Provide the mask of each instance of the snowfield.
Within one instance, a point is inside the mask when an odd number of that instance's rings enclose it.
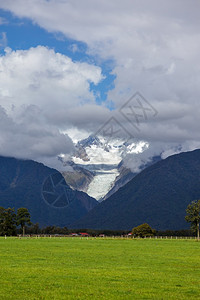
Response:
[[[97,172],[97,173],[93,180],[88,187],[87,194],[92,197],[93,197],[97,200],[99,200],[103,197],[109,192],[113,185],[113,183],[118,175],[119,175],[118,169],[117,168],[109,171],[102,170],[102,172]]]
[[[122,140],[118,139],[113,140],[108,143],[106,141],[103,137],[89,136],[88,138],[78,142],[76,145],[77,149],[84,149],[84,155],[74,155],[71,160],[76,164],[95,173],[94,179],[92,181],[89,185],[87,191],[86,191],[88,195],[96,199],[101,201],[101,197],[102,198],[110,191],[114,184],[116,177],[120,174],[118,168],[119,163],[125,158],[127,154],[137,154],[142,152],[149,147],[148,142],[140,141],[128,144]]]

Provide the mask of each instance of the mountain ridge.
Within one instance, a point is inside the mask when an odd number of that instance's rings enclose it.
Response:
[[[56,170],[48,167],[41,163],[36,162],[32,160],[23,160],[7,157],[0,156],[0,206],[6,207],[13,207],[16,209],[20,207],[25,207],[29,209],[32,218],[32,222],[38,222],[42,226],[52,225],[61,226],[69,226],[69,224],[79,219],[98,203],[95,199],[82,192],[72,190],[66,183],[62,175]],[[54,186],[52,191],[52,186],[49,184],[53,181]]]
[[[170,156],[164,160],[160,161],[145,169],[124,186],[88,213],[86,217],[73,224],[74,227],[90,228],[97,229],[125,229],[129,230],[143,223],[148,223],[157,230],[161,230],[172,229],[172,230],[188,228],[188,224],[184,221],[185,211],[188,204],[193,200],[200,197],[200,190],[199,186],[200,180],[200,149],[189,152],[184,152]]]

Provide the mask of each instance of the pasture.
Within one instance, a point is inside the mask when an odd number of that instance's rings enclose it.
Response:
[[[193,240],[135,239],[89,238],[74,238],[68,237],[64,238],[24,238],[20,239],[14,237],[5,239],[0,237],[0,299],[29,300],[36,299],[118,299],[200,299],[200,242]]]

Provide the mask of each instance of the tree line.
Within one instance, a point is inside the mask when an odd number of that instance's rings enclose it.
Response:
[[[72,233],[86,232],[91,236],[97,236],[101,234],[108,236],[116,236],[127,235],[131,231],[123,230],[104,230],[82,229],[69,229],[66,227],[61,228],[56,226],[49,226],[42,228],[40,228],[38,223],[34,224],[31,221],[31,216],[27,208],[22,207],[17,209],[16,214],[14,208],[6,208],[0,207],[0,235],[14,236],[21,233],[25,236],[25,233],[30,234],[55,234],[68,235]],[[132,235],[137,237],[138,236],[140,237],[157,235],[164,236],[192,236],[196,234],[199,241],[200,235],[200,230],[199,226],[200,220],[200,200],[195,200],[190,203],[186,209],[186,213],[185,220],[191,224],[191,230],[175,230],[157,231],[153,229],[147,224],[142,224],[132,229]]]
[[[198,241],[200,238],[200,225],[199,227],[200,221],[200,200],[193,200],[188,206],[186,210],[186,213],[185,220],[191,224],[191,230],[174,231],[170,231],[170,230],[158,232],[154,229],[151,228],[149,224],[145,223],[133,228],[132,231],[132,235],[138,237],[146,237],[158,235],[157,233],[160,233],[160,235],[164,235],[169,236],[169,235],[173,236],[174,234],[172,233],[176,233],[177,236],[181,233],[182,236],[191,236],[195,234],[196,234]]]

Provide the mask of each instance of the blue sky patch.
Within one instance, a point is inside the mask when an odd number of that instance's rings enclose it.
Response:
[[[114,81],[116,77],[112,72],[112,70],[114,63],[112,60],[108,61],[109,60],[103,61],[95,56],[89,55],[87,51],[88,49],[85,43],[67,38],[61,33],[50,33],[45,30],[32,22],[28,19],[24,18],[18,18],[14,16],[10,13],[0,9],[0,54],[4,56],[4,51],[5,47],[9,47],[13,50],[26,50],[32,47],[36,47],[39,45],[51,48],[56,52],[58,52],[71,58],[75,62],[86,62],[101,67],[104,78],[100,83],[96,85],[90,82],[90,90],[94,93],[96,100],[97,104],[101,104],[103,102],[107,100],[107,95],[108,91],[114,89]],[[110,109],[114,108],[111,101],[108,104]]]

